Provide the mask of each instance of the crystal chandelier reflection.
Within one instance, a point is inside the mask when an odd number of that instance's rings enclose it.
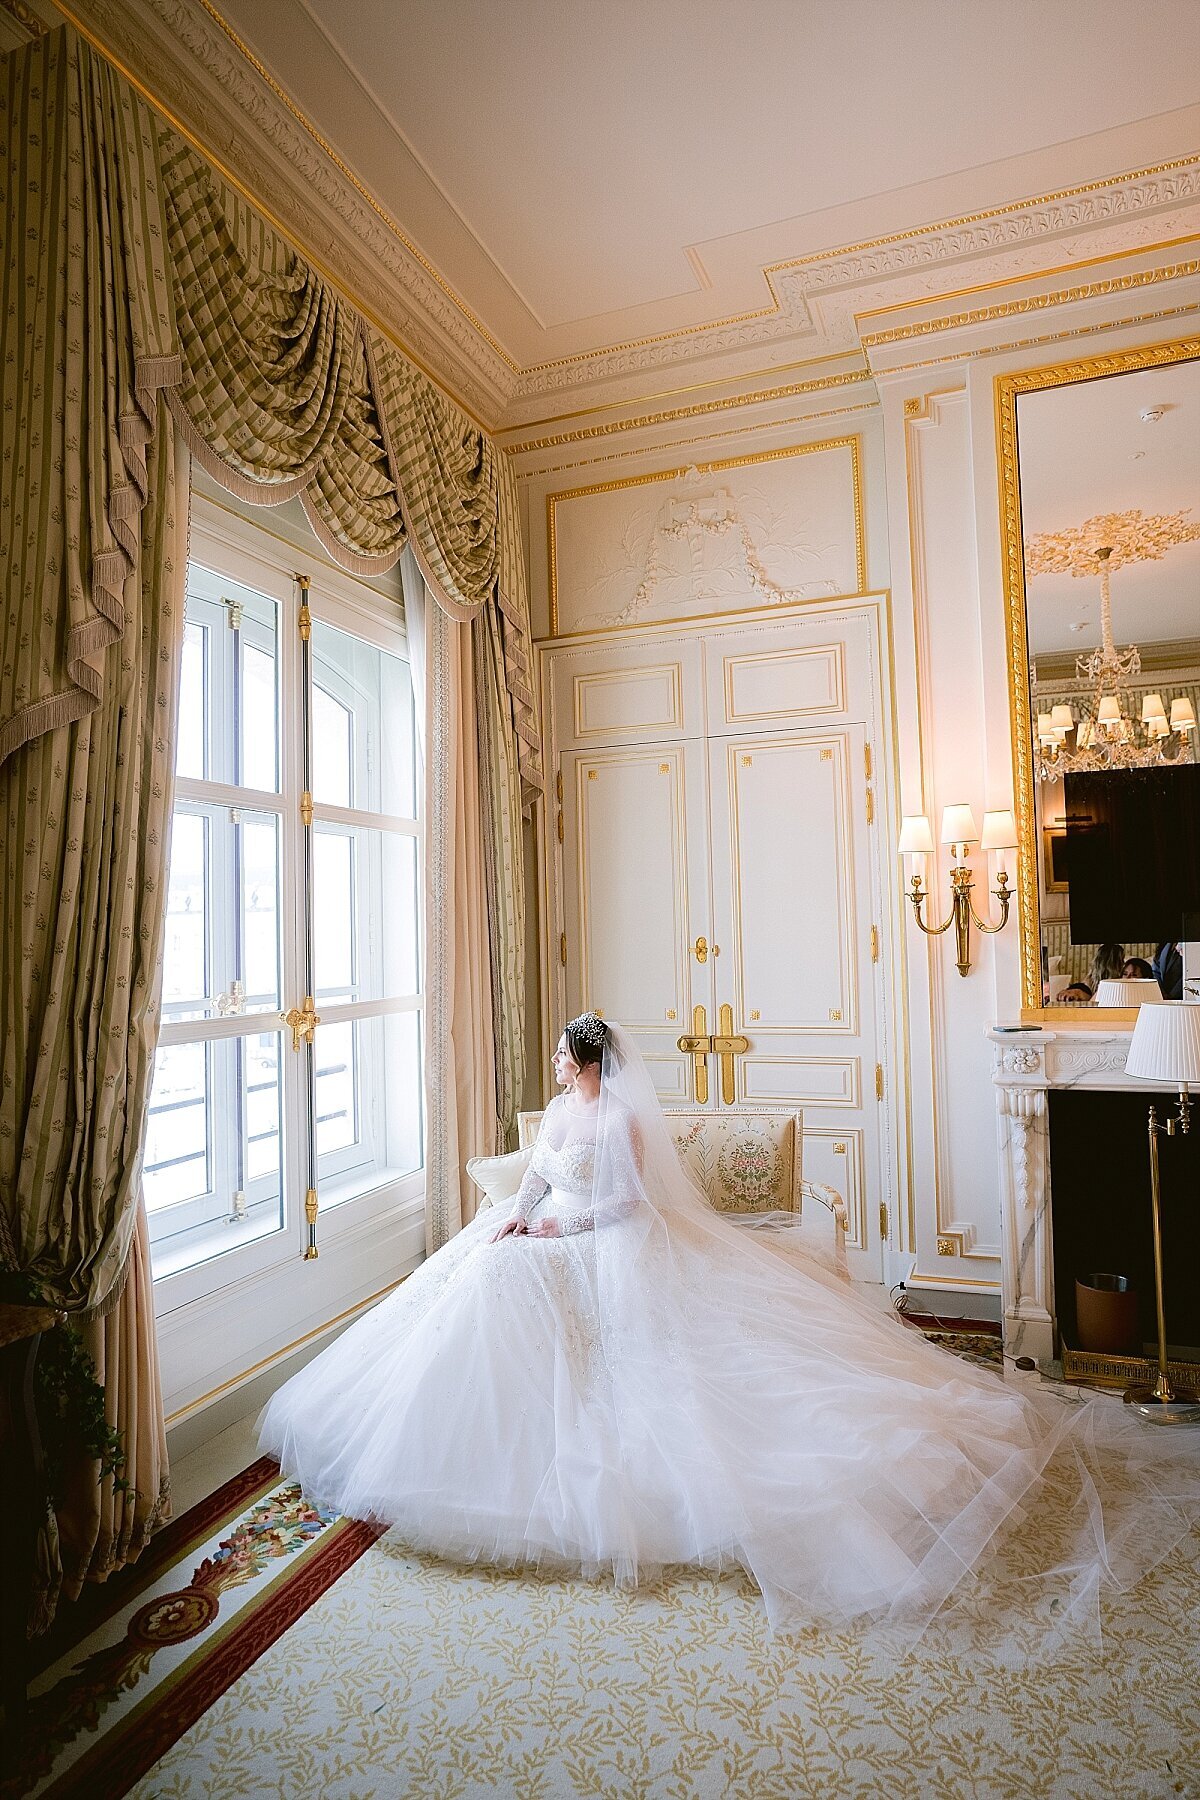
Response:
[[[1173,763],[1194,753],[1195,709],[1187,695],[1171,699],[1169,714],[1160,693],[1144,694],[1139,714],[1129,694],[1129,684],[1141,674],[1141,655],[1135,644],[1118,650],[1112,632],[1110,583],[1113,569],[1131,562],[1160,559],[1170,547],[1200,538],[1200,524],[1189,522],[1185,513],[1147,517],[1139,511],[1097,516],[1068,531],[1039,534],[1026,542],[1026,574],[1100,575],[1101,646],[1076,659],[1075,676],[1092,690],[1073,705],[1060,701],[1047,711],[1038,709],[1039,695],[1046,696],[1054,684],[1038,680],[1036,662],[1030,665],[1031,695],[1036,721],[1035,773],[1039,780],[1057,779],[1065,773],[1141,768]]]

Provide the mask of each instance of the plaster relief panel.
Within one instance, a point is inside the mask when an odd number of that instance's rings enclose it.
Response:
[[[632,626],[863,592],[866,582],[858,437],[849,437],[744,459],[698,466],[547,496],[552,630],[555,635]]]

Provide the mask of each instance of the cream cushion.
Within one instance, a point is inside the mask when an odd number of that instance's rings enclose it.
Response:
[[[466,1164],[467,1173],[484,1195],[479,1210],[491,1205],[502,1205],[515,1196],[531,1160],[532,1145],[504,1155],[472,1158]]]

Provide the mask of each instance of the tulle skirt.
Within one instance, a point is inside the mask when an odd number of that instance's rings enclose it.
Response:
[[[637,1342],[652,1344],[656,1366],[627,1380],[617,1321],[600,1317],[595,1234],[489,1241],[505,1214],[494,1210],[478,1218],[273,1397],[260,1420],[261,1443],[313,1498],[391,1525],[411,1547],[459,1560],[551,1566],[636,1584],[669,1565],[742,1566],[758,1583],[777,1629],[836,1624],[869,1616],[912,1636],[975,1575],[1005,1530],[1038,1534],[1044,1475],[1057,1458],[1056,1519],[1041,1572],[1091,1608],[1103,1579],[1130,1582],[1188,1530],[1200,1487],[1195,1457],[1154,1446],[1118,1406],[1028,1393],[929,1344],[780,1236],[725,1266],[711,1236],[682,1222],[670,1240],[670,1282],[692,1305],[669,1308],[656,1338],[653,1264],[645,1266]]]

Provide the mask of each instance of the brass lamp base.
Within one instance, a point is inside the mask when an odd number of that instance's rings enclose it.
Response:
[[[1166,1393],[1160,1393],[1155,1386],[1132,1386],[1124,1391],[1124,1403],[1133,1406],[1147,1421],[1162,1425],[1200,1425],[1200,1390],[1184,1387],[1169,1387]]]

